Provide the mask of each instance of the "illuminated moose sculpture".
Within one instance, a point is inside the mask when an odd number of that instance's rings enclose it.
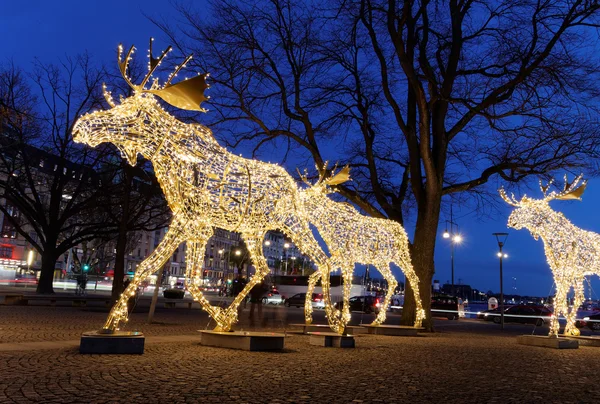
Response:
[[[510,199],[502,188],[499,192],[505,201],[516,208],[509,217],[508,226],[517,229],[527,228],[536,240],[541,237],[544,244],[545,254],[553,275],[556,288],[556,294],[554,302],[554,312],[549,335],[557,337],[559,330],[558,316],[565,315],[567,322],[564,333],[568,335],[579,335],[579,331],[574,324],[577,310],[583,301],[584,295],[583,282],[586,274],[600,274],[600,235],[576,227],[561,213],[553,211],[549,205],[549,201],[556,199],[563,200],[575,199],[580,200],[586,186],[586,181],[581,182],[582,175],[575,178],[573,182],[569,184],[565,175],[565,188],[560,192],[554,192],[547,193],[550,184],[541,187],[544,195],[544,199],[532,199],[524,195],[519,202],[512,194]],[[567,294],[573,286],[575,297],[573,307],[569,310],[567,298]]]
[[[349,168],[345,167],[337,174],[328,179],[321,176],[317,183],[299,192],[310,222],[315,226],[324,240],[332,256],[332,268],[340,268],[344,280],[342,318],[345,324],[350,320],[349,302],[354,264],[374,265],[387,281],[388,291],[373,325],[380,325],[385,321],[387,309],[398,282],[390,270],[390,263],[396,263],[404,272],[412,287],[416,304],[416,312],[415,327],[420,327],[424,316],[419,291],[419,281],[412,267],[409,251],[408,237],[402,226],[392,220],[369,217],[362,215],[352,205],[333,201],[327,195],[333,191],[331,187],[349,180]],[[310,323],[312,319],[312,293],[316,284],[321,277],[321,273],[317,272],[309,277],[309,287],[305,304],[306,323]],[[301,177],[309,185],[306,176]]]
[[[252,287],[261,281],[269,272],[262,248],[265,233],[270,230],[280,229],[286,233],[300,249],[314,261],[324,276],[323,288],[327,318],[335,331],[342,332],[344,327],[339,324],[339,313],[331,304],[329,289],[330,266],[327,257],[313,237],[294,179],[280,166],[235,156],[217,143],[209,129],[201,125],[182,123],[164,110],[156,100],[155,95],[176,107],[189,110],[206,111],[199,106],[205,99],[206,75],[201,75],[173,84],[172,80],[191,58],[187,57],[161,87],[155,79],[149,89],[145,88],[146,83],[169,51],[170,47],[156,59],[152,55],[152,40],[150,50],[149,72],[139,85],[134,85],[127,75],[127,67],[134,49],[133,45],[123,59],[123,48],[119,46],[118,63],[123,77],[134,91],[133,95],[116,106],[109,92],[104,89],[105,96],[112,109],[88,114],[80,118],[73,130],[73,140],[94,147],[103,142],[110,142],[118,148],[131,165],[135,165],[138,153],[150,160],[173,215],[173,219],[164,238],[152,254],[139,265],[132,281],[112,309],[104,326],[107,332],[118,330],[121,321],[127,321],[127,301],[135,292],[140,283],[164,264],[182,242],[187,242],[186,271],[186,286],[192,295],[217,323],[217,330],[228,331],[237,320],[237,308]],[[228,308],[212,307],[199,288],[205,246],[215,227],[240,232],[257,271]]]

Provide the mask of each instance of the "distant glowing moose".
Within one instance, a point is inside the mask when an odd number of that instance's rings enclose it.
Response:
[[[385,320],[388,306],[398,284],[390,268],[390,263],[395,263],[403,270],[412,287],[416,304],[415,327],[420,327],[424,316],[419,290],[419,280],[415,273],[410,260],[408,237],[400,224],[391,220],[364,216],[348,203],[335,202],[327,196],[334,191],[332,187],[349,179],[349,168],[345,167],[337,174],[326,180],[322,174],[317,183],[300,192],[309,220],[317,229],[332,255],[332,265],[334,269],[340,268],[344,282],[343,291],[342,317],[346,325],[350,318],[349,304],[352,282],[352,277],[355,263],[375,266],[387,282],[388,290],[373,325],[381,325]],[[309,277],[309,288],[306,296],[305,309],[306,323],[312,322],[312,294],[315,286],[322,275],[317,272]],[[305,174],[302,179],[309,185]]]
[[[558,317],[565,316],[567,320],[564,335],[579,335],[579,331],[575,325],[576,313],[584,298],[584,276],[591,274],[600,274],[600,234],[583,230],[573,225],[562,213],[553,211],[549,204],[550,200],[580,200],[586,186],[586,181],[581,181],[582,176],[577,177],[569,184],[565,175],[565,186],[561,192],[547,192],[551,184],[541,187],[545,198],[539,199],[534,199],[524,196],[520,200],[516,200],[514,196],[508,197],[502,188],[500,194],[505,201],[516,208],[509,217],[508,226],[517,229],[527,228],[536,240],[540,237],[544,243],[545,254],[554,278],[554,282],[556,286],[556,294],[554,302],[554,311],[549,336],[557,336],[560,328]],[[569,311],[567,295],[572,287],[574,291],[574,304]]]

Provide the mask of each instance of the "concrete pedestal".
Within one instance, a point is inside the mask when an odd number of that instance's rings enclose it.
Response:
[[[300,324],[289,324],[290,327],[301,328],[303,334],[308,334],[316,332],[332,332],[330,326],[325,324],[304,324],[298,323]],[[346,329],[353,334],[358,334],[365,333],[366,329],[360,326],[347,326]]]
[[[201,338],[200,345],[252,351],[265,351],[280,350],[284,349],[284,340],[285,336],[283,334],[263,332],[228,332],[208,331],[200,330]]]
[[[556,349],[576,349],[580,346],[577,340],[564,338],[557,338],[544,336],[530,335],[522,335],[517,337],[517,341],[519,344],[526,345],[544,347]]]
[[[418,332],[424,331],[424,327],[415,328],[415,327],[395,325],[367,325],[361,324],[361,326],[365,328],[369,334],[383,335],[396,336],[416,336]]]
[[[578,342],[580,346],[600,347],[600,337],[590,336],[570,336],[562,335],[560,336],[569,339],[574,340]]]
[[[145,338],[142,332],[131,332],[117,331],[110,333],[103,330],[83,333],[80,340],[80,354],[143,354]]]
[[[322,346],[325,347],[348,348],[355,348],[355,343],[354,336],[348,334],[342,335],[336,333],[330,332],[309,332],[310,338],[310,345]]]

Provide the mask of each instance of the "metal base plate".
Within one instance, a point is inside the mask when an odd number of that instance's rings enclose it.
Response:
[[[574,336],[560,335],[560,337],[563,337],[567,339],[571,339],[577,341],[578,341],[579,345],[581,346],[585,346],[600,347],[600,337],[592,336]]]
[[[327,347],[346,348],[355,348],[355,341],[354,336],[349,334],[343,335],[331,332],[309,332],[310,338],[310,343],[311,345]]]
[[[299,323],[297,324],[289,324],[290,327],[297,327],[302,329],[302,334],[308,334],[316,332],[333,332],[328,324],[305,324]],[[358,326],[347,326],[346,329],[353,334],[360,334],[366,332],[365,328]]]
[[[200,344],[206,346],[220,347],[224,348],[245,350],[250,351],[271,351],[284,349],[284,341],[285,335],[277,333],[261,332],[244,332],[240,331],[232,332],[224,332],[200,330],[201,336]]]
[[[556,349],[577,349],[579,345],[578,341],[573,339],[559,338],[545,336],[529,335],[522,335],[517,337],[517,341],[519,344],[526,345],[544,347]]]
[[[426,329],[423,327],[419,327],[417,328],[408,326],[392,325],[371,325],[361,324],[361,326],[367,329],[368,334],[384,335],[395,336],[416,336],[418,332],[424,331]]]
[[[105,330],[93,331],[82,333],[80,341],[80,354],[144,354],[144,349],[145,338],[142,332],[126,332],[122,331],[108,332]]]

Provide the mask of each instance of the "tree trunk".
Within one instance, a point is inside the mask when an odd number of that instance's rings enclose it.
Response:
[[[430,195],[425,206],[419,206],[419,209],[414,238],[411,248],[411,259],[416,274],[420,281],[420,295],[425,313],[425,318],[422,325],[429,331],[433,331],[433,323],[431,317],[431,289],[433,276],[435,272],[434,261],[434,255],[438,224],[441,200],[441,190],[432,198]],[[407,278],[407,283],[401,324],[406,325],[413,325],[415,318],[415,311],[416,307],[412,287]]]
[[[59,254],[56,253],[56,250],[49,248],[45,248],[42,254],[42,264],[40,276],[39,281],[37,287],[36,293],[41,294],[50,294],[54,293],[53,286],[53,281],[55,270],[56,264]]]

